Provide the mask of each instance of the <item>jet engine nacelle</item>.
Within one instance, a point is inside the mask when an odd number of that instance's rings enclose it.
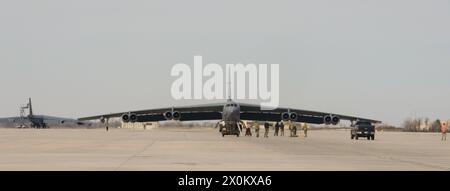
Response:
[[[127,114],[124,114],[121,116],[122,122],[126,123],[130,122],[130,116],[127,112]]]
[[[181,117],[181,113],[177,111],[170,112],[172,111],[168,111],[163,114],[165,119],[168,120],[179,120]]]
[[[290,114],[286,112],[287,113],[282,113],[282,117],[281,115],[283,121],[288,121],[290,118]]]
[[[133,113],[129,114],[129,120],[131,123],[135,123],[137,120],[137,115]]]
[[[290,114],[290,120],[295,121],[296,121],[298,117],[297,113],[293,112],[291,113]]]
[[[328,115],[324,117],[324,123],[327,125],[331,125],[329,124],[335,125],[339,124],[340,120],[341,119],[337,116],[332,115]]]
[[[283,112],[281,117],[283,121],[287,121],[289,120],[296,121],[298,117],[297,113],[293,112],[290,113],[286,112],[284,114]]]
[[[332,122],[332,116],[330,115],[326,115],[328,116],[324,116],[324,122],[326,125],[330,125]]]
[[[168,120],[172,120],[173,118],[172,112],[170,111],[168,111],[163,114],[165,119]]]
[[[177,111],[174,111],[172,114],[172,119],[175,120],[180,120],[181,116],[181,113]]]
[[[331,124],[335,125],[339,124],[340,120],[341,119],[337,116],[332,116],[332,119]]]
[[[105,117],[102,116],[100,119],[101,124],[102,123],[105,123],[106,121]]]

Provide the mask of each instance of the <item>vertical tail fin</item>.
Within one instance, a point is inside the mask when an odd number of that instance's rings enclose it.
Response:
[[[228,92],[228,101],[232,101],[231,90],[231,74],[230,70],[232,69],[227,69],[229,70],[228,73],[228,80],[227,84],[228,88],[227,94]]]
[[[30,97],[29,99],[29,104],[28,102],[29,111],[29,115],[32,116],[33,116],[32,102]]]

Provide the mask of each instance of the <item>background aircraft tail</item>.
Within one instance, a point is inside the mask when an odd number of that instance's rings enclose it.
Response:
[[[29,98],[28,106],[29,110],[29,115],[32,116],[33,116],[32,103],[31,98]]]

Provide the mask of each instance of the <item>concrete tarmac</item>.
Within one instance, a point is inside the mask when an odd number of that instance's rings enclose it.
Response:
[[[102,129],[8,129],[0,128],[0,170],[104,170],[108,171],[123,170],[179,170],[183,171],[198,170],[214,171],[219,170],[254,170],[258,171],[287,170],[329,170],[333,171],[366,170],[374,171],[387,170],[450,170],[450,140],[446,142],[440,142],[440,134],[432,133],[377,132],[376,141],[369,141],[365,139],[351,140],[349,130],[309,130],[309,138],[299,137],[294,138],[286,137],[274,137],[271,130],[269,138],[243,137],[227,136],[223,138],[216,129],[208,128],[199,129],[163,128],[146,130],[132,129],[110,129],[109,133]]]

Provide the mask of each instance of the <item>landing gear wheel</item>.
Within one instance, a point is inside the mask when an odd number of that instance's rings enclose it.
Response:
[[[371,136],[367,136],[367,140],[371,140]]]
[[[375,139],[375,135],[372,135],[371,138],[373,141]]]
[[[226,136],[224,135],[226,134],[222,134],[222,137]]]
[[[351,139],[352,141],[355,137],[356,136],[351,135]]]
[[[357,141],[359,137],[356,135],[355,138]]]
[[[239,134],[236,134],[237,137],[239,137]]]

